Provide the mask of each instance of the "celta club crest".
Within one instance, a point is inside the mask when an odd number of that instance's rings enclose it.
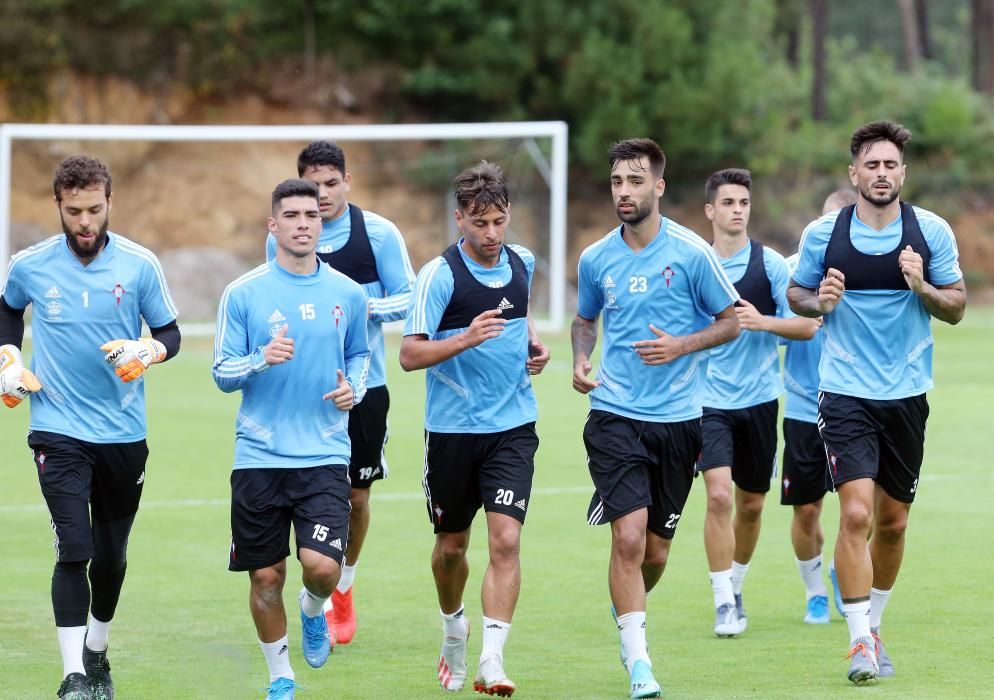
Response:
[[[677,274],[670,266],[666,266],[661,273],[665,281],[666,288],[669,289],[671,281]]]
[[[837,456],[834,454],[830,454],[830,463],[832,470],[833,475],[837,475]]]
[[[115,297],[117,305],[120,306],[121,301],[126,291],[120,283],[117,283],[114,287],[112,291]]]
[[[335,324],[337,329],[339,327],[340,321],[344,313],[340,305],[336,305],[333,310],[332,313],[335,319]]]

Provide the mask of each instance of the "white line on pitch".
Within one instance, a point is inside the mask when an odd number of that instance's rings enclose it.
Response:
[[[226,498],[222,499],[183,499],[141,502],[140,509],[179,508],[201,507],[217,507],[230,505],[230,499]],[[536,488],[532,490],[532,496],[550,496],[584,494],[592,493],[593,486],[573,486],[571,487],[554,487]],[[424,500],[424,492],[403,492],[397,493],[372,494],[372,500],[377,501],[407,501]],[[0,514],[15,513],[46,512],[47,508],[44,504],[26,504],[24,505],[0,505]]]

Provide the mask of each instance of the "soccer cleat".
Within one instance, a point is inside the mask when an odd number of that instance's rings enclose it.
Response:
[[[474,683],[474,691],[488,695],[502,697],[510,697],[516,689],[514,682],[507,678],[503,668],[501,656],[491,655],[485,661],[481,661]]]
[[[739,634],[745,631],[747,627],[747,618],[744,609],[742,597],[742,593],[734,595],[736,615],[740,627]]]
[[[265,700],[293,700],[296,687],[295,680],[284,677],[279,677],[269,685],[268,693]]]
[[[829,577],[833,592],[834,605],[839,615],[844,618],[842,595],[839,585],[835,567],[833,559],[829,564]]]
[[[852,684],[860,685],[875,681],[879,674],[879,670],[874,650],[874,641],[872,637],[860,637],[856,641],[854,646],[844,658],[852,660],[847,675]]]
[[[742,632],[737,614],[735,605],[731,603],[726,603],[716,608],[716,616],[714,626],[714,633],[719,637],[734,637]]]
[[[86,676],[80,673],[70,673],[63,680],[57,692],[57,697],[63,700],[92,700],[93,696],[90,689]]]
[[[877,628],[871,628],[871,635],[875,643],[874,651],[877,659],[879,674],[880,677],[890,677],[895,675],[895,671],[894,666],[879,636],[879,627]]]
[[[815,595],[807,600],[807,605],[806,614],[803,621],[808,624],[829,624],[830,618],[827,596],[821,595]]]
[[[332,605],[332,619],[337,643],[345,645],[351,641],[356,631],[356,618],[353,603],[352,586],[346,593],[340,593],[336,588],[331,595]]]
[[[464,617],[466,633],[464,637],[444,636],[438,661],[438,678],[442,688],[447,691],[458,691],[463,688],[466,678],[466,651],[469,634],[469,622]]]
[[[305,660],[312,668],[319,668],[326,662],[331,650],[330,636],[327,623],[323,612],[313,617],[306,617],[301,607],[300,615],[302,626],[302,649]],[[300,603],[306,594],[306,590],[302,589],[298,599]]]
[[[94,700],[114,700],[114,689],[110,673],[110,668],[106,650],[101,652],[93,651],[84,645],[82,658],[87,680]]]
[[[638,659],[633,665],[630,678],[630,698],[636,699],[643,698],[653,698],[661,696],[661,686],[655,679],[652,673],[651,668],[644,660]]]

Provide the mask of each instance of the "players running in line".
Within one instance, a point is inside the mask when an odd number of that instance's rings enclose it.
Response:
[[[835,555],[840,603],[850,631],[849,679],[858,685],[895,672],[878,630],[901,564],[908,513],[917,492],[931,379],[931,316],[956,324],[965,312],[966,295],[952,230],[939,216],[899,200],[908,131],[896,123],[874,122],[853,133],[849,174],[857,193],[854,205],[827,200],[824,215],[805,228],[798,255],[788,262],[748,237],[751,181],[747,170],[719,170],[707,181],[705,213],[713,225],[713,246],[659,213],[665,156],[648,138],[617,142],[610,149],[612,196],[621,225],[582,253],[578,268],[578,312],[573,324],[573,387],[592,399],[583,437],[595,491],[587,516],[591,524],[611,522],[610,591],[631,698],[660,695],[646,644],[646,595],[660,580],[696,467],[707,485],[705,541],[716,606],[715,634],[732,637],[746,629],[740,588],[757,540],[763,502],[775,469],[775,418],[780,385],[776,336],[786,338],[783,503],[794,508],[790,534],[807,599],[805,623],[828,622],[827,590],[822,579],[820,508],[829,483],[839,494],[841,515]],[[304,658],[315,668],[325,662],[335,635],[347,644],[356,629],[350,586],[369,521],[369,485],[385,475],[386,393],[381,323],[407,317],[400,361],[405,370],[427,368],[424,489],[436,540],[431,562],[444,626],[437,678],[446,691],[464,686],[469,625],[462,605],[471,521],[482,504],[486,513],[490,559],[483,581],[482,649],[474,689],[507,697],[516,689],[504,670],[503,653],[520,587],[519,544],[534,472],[536,406],[529,375],[540,373],[550,358],[527,314],[535,258],[523,247],[503,243],[511,209],[501,169],[485,162],[455,178],[460,241],[423,267],[411,295],[412,272],[402,237],[391,223],[345,202],[351,178],[337,145],[316,141],[299,154],[299,179],[284,181],[273,193],[266,264],[228,285],[219,308],[214,379],[224,391],[243,391],[236,427],[230,567],[250,574],[250,607],[270,673],[269,699],[294,697],[282,595],[291,522],[304,575],[300,601]],[[155,255],[109,230],[110,174],[96,159],[74,156],[59,166],[53,189],[65,232],[13,256],[0,302],[0,393],[11,408],[31,396],[31,446],[59,545],[51,592],[64,668],[60,698],[113,698],[107,653],[108,631],[123,581],[127,538],[140,498],[146,458],[142,373],[180,348],[176,312]],[[64,357],[66,319],[77,321],[103,355]],[[111,425],[72,415],[73,407],[104,403],[124,418]],[[34,358],[30,371],[20,357],[26,305],[34,305]],[[113,367],[105,381],[80,387],[59,367],[99,377],[101,360]],[[590,377],[599,317],[605,341],[596,379]],[[143,318],[153,337],[139,338]],[[334,593],[331,615],[321,612]]]

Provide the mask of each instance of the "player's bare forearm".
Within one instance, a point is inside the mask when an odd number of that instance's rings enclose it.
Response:
[[[809,289],[796,284],[795,282],[791,281],[787,291],[787,296],[789,305],[792,311],[799,316],[810,318],[820,318],[823,314],[819,306],[819,299],[817,290]]]
[[[926,282],[922,282],[922,287],[917,293],[921,299],[926,309],[933,317],[950,324],[955,325],[964,317],[967,299],[965,283],[962,279],[957,282],[949,285],[934,286]]]
[[[768,331],[778,336],[791,340],[811,340],[815,335],[819,327],[819,322],[812,318],[796,317],[787,319],[774,317],[768,317]]]
[[[596,345],[597,337],[597,320],[589,320],[577,315],[571,325],[571,340],[574,366],[579,361],[588,361]]]
[[[401,367],[407,372],[434,366],[457,355],[468,347],[462,333],[438,340],[429,340],[426,335],[405,335],[400,348],[399,357]]]
[[[687,335],[680,338],[684,355],[699,351],[709,349],[733,340],[739,335],[741,328],[733,306],[730,306],[717,314],[713,323],[701,330]]]

